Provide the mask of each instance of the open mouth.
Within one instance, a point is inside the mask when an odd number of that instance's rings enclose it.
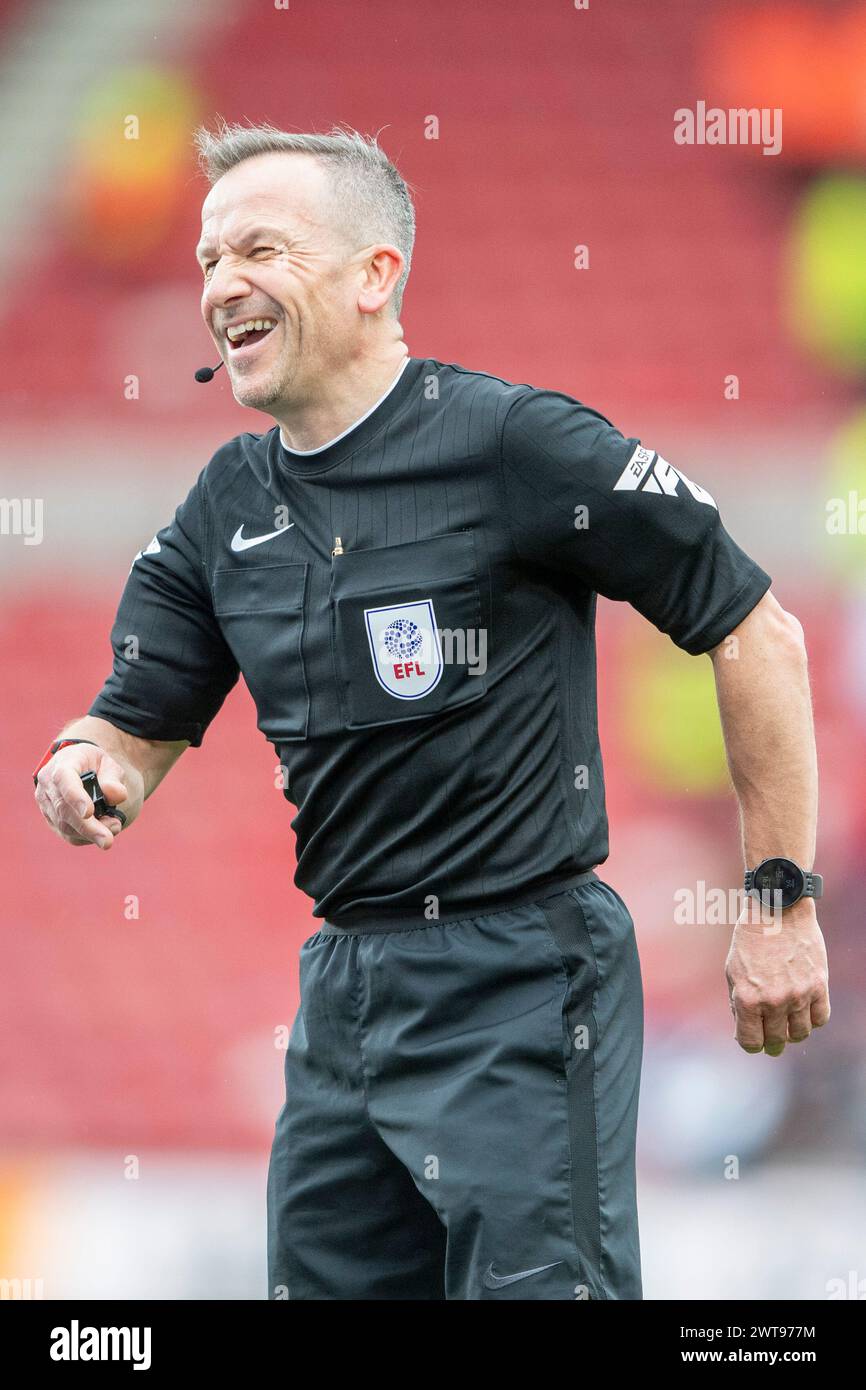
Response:
[[[262,341],[276,327],[276,321],[266,318],[262,319],[249,320],[242,324],[234,325],[226,330],[226,336],[230,351],[234,353],[244,348],[248,348]]]

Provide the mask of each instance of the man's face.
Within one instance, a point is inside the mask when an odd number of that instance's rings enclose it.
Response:
[[[228,370],[234,395],[240,404],[276,414],[283,405],[296,404],[314,395],[316,386],[341,368],[355,353],[360,342],[362,322],[357,305],[362,263],[334,225],[326,170],[313,158],[303,154],[264,154],[244,161],[215,182],[202,208],[202,236],[196,252],[205,277],[201,312]],[[245,332],[243,325],[259,325]]]

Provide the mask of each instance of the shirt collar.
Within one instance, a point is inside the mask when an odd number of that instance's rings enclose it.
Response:
[[[342,432],[325,443],[311,450],[299,450],[292,448],[286,444],[282,429],[280,429],[280,443],[285,452],[291,456],[299,458],[309,458],[321,453],[341,441],[365,421],[387,398],[395,388],[400,380],[403,372],[411,359],[408,355],[403,361],[393,381],[383,394],[369,409]]]

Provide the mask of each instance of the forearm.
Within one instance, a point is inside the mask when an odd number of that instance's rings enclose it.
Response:
[[[805,645],[801,625],[768,593],[732,635],[711,653],[729,767],[740,806],[745,867],[754,868],[763,859],[778,856],[795,860],[805,870],[814,869],[817,809],[817,764]],[[788,1042],[801,1042],[830,1018],[826,951],[813,899],[804,897],[768,923],[750,899],[735,926],[725,967],[738,1043],[747,1051],[779,1056]]]
[[[817,764],[806,651],[800,624],[768,594],[730,638],[712,653],[719,708],[731,777],[740,807],[744,862],[749,869],[765,858],[778,855],[793,859],[806,869],[814,868],[817,812]]]

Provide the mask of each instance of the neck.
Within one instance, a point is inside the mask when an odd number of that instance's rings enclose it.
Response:
[[[280,427],[283,441],[289,448],[304,451],[320,448],[349,428],[375,405],[392,384],[409,353],[405,343],[401,340],[387,346],[378,356],[359,358],[349,363],[328,381],[323,391],[319,382],[316,397],[282,404],[272,416]]]

